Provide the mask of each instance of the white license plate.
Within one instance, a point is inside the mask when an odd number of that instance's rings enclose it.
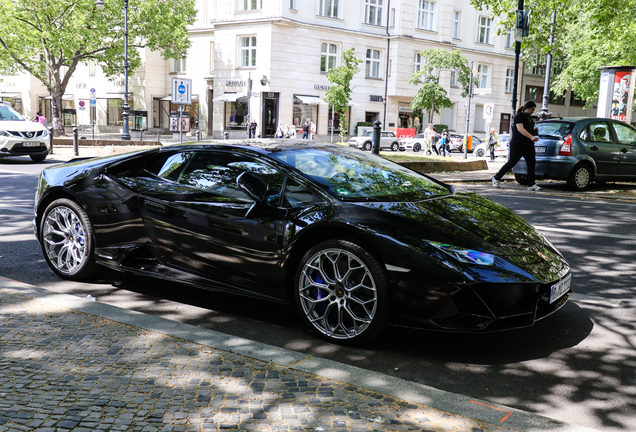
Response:
[[[560,281],[556,284],[551,287],[550,294],[550,298],[549,303],[551,304],[562,296],[569,291],[571,283],[571,273],[568,276]]]
[[[28,147],[39,147],[40,145],[40,143],[38,142],[22,142],[23,146]]]
[[[548,148],[544,146],[536,147],[535,145],[535,154],[545,154],[547,149]]]

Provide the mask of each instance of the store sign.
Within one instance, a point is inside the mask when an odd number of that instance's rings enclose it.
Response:
[[[227,80],[226,82],[226,86],[230,87],[243,86],[246,84],[244,80]]]
[[[370,101],[373,102],[384,102],[384,98],[382,96],[374,95],[370,95]]]
[[[330,87],[329,85],[319,84],[314,84],[314,89],[316,90],[327,91],[331,88]]]

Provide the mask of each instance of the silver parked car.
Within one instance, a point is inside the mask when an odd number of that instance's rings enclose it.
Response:
[[[369,130],[364,132],[361,136],[350,138],[348,144],[350,147],[354,147],[368,151],[371,151],[373,146],[373,131]],[[399,146],[398,139],[393,132],[385,131],[381,131],[380,135],[380,149],[383,150],[389,149],[393,151],[399,151]]]
[[[622,181],[636,182],[636,129],[629,124],[616,120],[604,118],[579,118],[552,119],[537,123],[539,141],[534,144],[536,159],[536,179],[546,179],[565,180],[572,190],[584,190],[593,182]],[[527,184],[527,165],[523,159],[512,168],[516,180],[521,184]]]

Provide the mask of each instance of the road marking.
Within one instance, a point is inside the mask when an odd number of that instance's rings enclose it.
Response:
[[[603,237],[614,238],[624,240],[636,240],[636,236],[598,232],[590,231],[574,230],[570,229],[550,227],[538,225],[533,226],[538,230],[543,231],[559,233],[567,234],[577,236],[590,236]]]
[[[500,423],[502,423],[508,419],[513,413],[514,412],[510,411],[499,408],[489,405],[479,402],[471,400],[470,402],[473,403],[477,404],[507,413],[500,421]]]

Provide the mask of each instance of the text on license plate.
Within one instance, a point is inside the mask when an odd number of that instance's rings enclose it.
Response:
[[[549,303],[551,304],[562,296],[569,291],[571,283],[571,273],[569,275],[551,287],[550,292],[550,298]]]
[[[547,147],[543,146],[535,146],[535,154],[545,154],[547,149]]]
[[[38,142],[23,142],[23,146],[28,147],[39,147],[40,145],[40,143]]]

